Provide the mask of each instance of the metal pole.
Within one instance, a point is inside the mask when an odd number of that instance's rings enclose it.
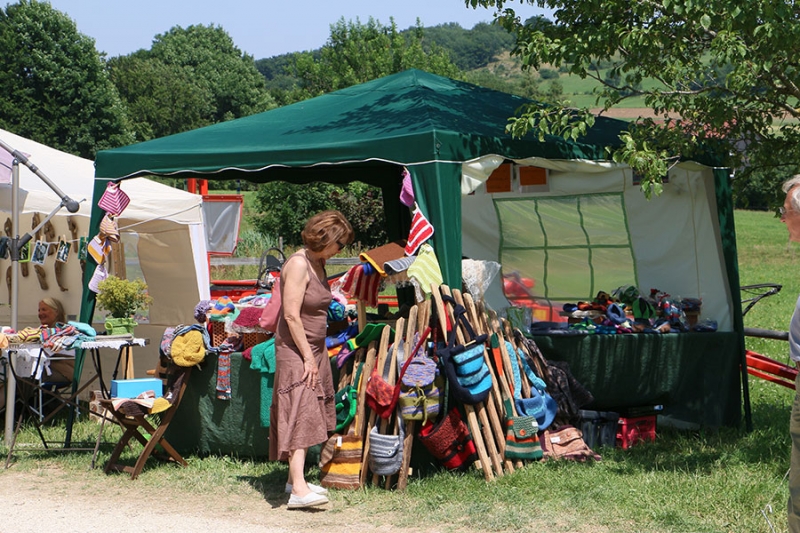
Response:
[[[11,292],[10,296],[11,314],[11,328],[16,332],[18,328],[19,261],[19,251],[17,247],[19,240],[18,232],[19,224],[19,161],[15,158],[12,164],[12,196],[11,200],[12,222],[12,243],[10,247],[11,257]],[[14,373],[7,370],[6,377],[5,443],[9,448],[13,437],[15,402],[16,404],[16,386]],[[9,365],[12,354],[8,351]]]

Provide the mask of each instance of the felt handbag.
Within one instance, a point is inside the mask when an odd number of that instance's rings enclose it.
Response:
[[[420,429],[418,437],[420,441],[431,454],[448,470],[455,470],[468,467],[478,459],[477,451],[471,435],[459,412],[457,407],[453,407],[443,418],[434,424],[428,423]]]
[[[404,420],[419,420],[425,424],[428,419],[434,420],[438,415],[440,407],[440,397],[441,379],[438,379],[437,363],[423,351],[411,354],[411,361],[401,381],[401,389],[399,399],[399,404],[401,415]]]
[[[101,234],[101,238],[107,239],[108,241],[115,242],[119,242],[120,238],[118,224],[114,215],[106,214],[100,222],[99,230]]]
[[[282,306],[280,286],[280,278],[276,278],[273,284],[271,295],[259,319],[259,326],[266,331],[275,332],[277,328],[278,323],[282,310]]]
[[[507,415],[505,424],[506,428],[505,445],[505,459],[533,460],[540,460],[543,456],[543,452],[538,435],[538,426],[536,418],[532,416],[512,416],[512,405],[509,399],[505,397],[504,402]]]
[[[357,409],[358,386],[363,368],[363,361],[357,365],[356,373],[353,381],[353,385],[349,384],[344,386],[341,390],[337,392],[334,399],[335,403],[337,425],[334,432],[341,433],[346,428],[355,417]]]
[[[335,434],[324,444],[320,454],[320,485],[327,488],[347,489],[354,490],[360,488],[360,478],[363,443],[362,438],[354,434],[353,425],[346,435]]]
[[[379,416],[385,419],[389,418],[396,408],[400,393],[402,380],[413,358],[409,357],[404,364],[401,370],[395,385],[393,386],[386,382],[390,368],[391,358],[387,358],[385,366],[383,376],[377,372],[377,367],[373,369],[366,386],[365,397],[368,406]],[[432,328],[428,327],[420,337],[412,353],[416,353],[425,342]]]
[[[463,306],[455,304],[454,309],[455,323],[448,336],[447,345],[438,349],[437,353],[441,360],[454,397],[461,402],[468,405],[474,405],[485,401],[492,388],[492,378],[484,356],[486,334],[477,336],[466,318],[466,310]],[[463,345],[455,345],[456,333],[459,322],[463,325],[468,337],[467,343]]]
[[[129,204],[130,200],[129,196],[120,188],[119,184],[110,181],[107,185],[106,189],[98,202],[98,206],[110,214],[115,215],[120,215]]]
[[[549,459],[565,459],[583,462],[589,459],[601,460],[601,456],[593,451],[582,438],[582,433],[578,428],[568,425],[560,427],[558,430],[545,430],[542,435],[541,440],[541,444],[544,458]]]
[[[399,435],[383,435],[378,430],[378,425],[374,426],[368,435],[369,443],[368,462],[370,470],[375,474],[385,476],[395,475],[401,469],[403,462],[403,456],[405,433],[404,429],[405,423],[399,422]]]

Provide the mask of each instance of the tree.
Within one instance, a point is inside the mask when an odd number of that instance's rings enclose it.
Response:
[[[264,79],[256,68],[252,57],[241,52],[234,44],[228,33],[219,26],[192,25],[184,29],[179,26],[175,26],[167,32],[156,36],[150,51],[150,56],[166,65],[186,69],[199,87],[210,92],[213,98],[214,110],[209,118],[214,123],[246,116],[276,107],[265,88]]]
[[[111,78],[122,98],[126,102],[134,133],[137,141],[144,141],[205,126],[210,124],[215,111],[213,94],[207,87],[194,83],[194,78],[188,69],[166,64],[152,57],[145,51],[139,51],[127,56],[121,56],[110,59],[108,65]]]
[[[740,179],[759,167],[792,168],[800,155],[800,60],[795,52],[800,46],[800,13],[793,1],[755,0],[712,0],[704,3],[691,0],[649,0],[643,3],[626,0],[523,0],[528,4],[554,9],[555,20],[551,26],[524,25],[504,0],[466,0],[467,6],[495,7],[497,20],[518,38],[514,53],[520,56],[526,68],[538,69],[541,65],[568,66],[570,74],[596,79],[604,88],[597,93],[597,102],[605,111],[633,96],[640,96],[661,120],[640,119],[611,151],[614,160],[629,164],[646,178],[641,183],[645,193],[660,192],[660,180],[674,161],[699,155],[702,150],[712,149],[726,167],[743,167]],[[594,121],[587,109],[531,106],[509,124],[510,131],[519,136],[534,128],[538,134],[555,133],[578,139]],[[610,74],[604,77],[596,66],[605,62],[612,65]],[[655,80],[642,88],[643,80]]]
[[[263,77],[258,71],[252,58],[235,47],[229,35],[221,27],[194,25],[184,29],[179,26],[174,27],[164,34],[156,35],[151,50],[140,50],[129,55],[113,58],[107,62],[111,77],[128,107],[138,142],[190,130],[219,122],[250,115],[273,108],[276,104],[267,91]]]
[[[308,52],[295,55],[295,75],[301,79],[302,87],[291,99],[296,101],[316,96],[406,70],[410,68],[416,68],[444,76],[459,77],[460,71],[450,60],[447,52],[432,43],[427,51],[422,46],[424,30],[419,21],[413,31],[399,33],[393,18],[388,28],[372,18],[364,25],[359,20],[347,22],[343,18],[331,26],[331,35],[317,56]]]
[[[126,145],[133,141],[127,122],[125,108],[107,74],[100,54],[96,50],[94,40],[78,32],[75,23],[64,14],[53,9],[49,3],[32,0],[22,0],[0,11],[0,118],[0,126],[15,133],[61,150],[92,159],[98,150]]]

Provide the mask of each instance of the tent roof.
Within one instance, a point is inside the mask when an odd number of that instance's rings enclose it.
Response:
[[[536,156],[554,159],[606,159],[603,146],[618,143],[617,136],[627,123],[601,117],[580,144],[551,136],[543,144],[532,135],[517,141],[504,132],[504,126],[521,105],[531,101],[518,97],[413,69],[259,114],[125,147],[100,152],[97,157],[97,177],[114,179],[145,174],[214,173],[232,169],[258,171],[273,166],[301,167],[327,163],[337,164],[366,161],[385,161],[408,165],[429,162],[460,162],[488,154],[496,154],[515,159]]]
[[[95,170],[93,162],[58,150],[0,129],[0,138],[10,147],[26,154],[31,162],[67,195],[81,204],[77,216],[89,217],[91,213]],[[199,223],[201,219],[200,209],[192,209],[202,202],[201,196],[176,189],[147,179],[143,178],[125,181],[124,190],[134,200],[126,210],[125,218],[139,221],[166,218],[182,224]],[[60,202],[59,197],[37,176],[27,166],[20,164],[20,214],[35,212],[50,213]],[[11,184],[1,184],[0,189],[0,211],[11,212]]]

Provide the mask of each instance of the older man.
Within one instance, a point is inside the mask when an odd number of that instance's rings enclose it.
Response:
[[[789,480],[790,495],[788,505],[788,528],[791,533],[800,533],[800,373],[795,383],[796,394],[793,402],[790,421],[790,432],[792,443]],[[786,224],[791,241],[800,242],[800,175],[796,175],[785,182],[782,188],[786,195],[784,204],[780,211],[781,215],[781,221]],[[798,298],[795,310],[792,316],[789,331],[790,357],[800,370],[800,298]]]

